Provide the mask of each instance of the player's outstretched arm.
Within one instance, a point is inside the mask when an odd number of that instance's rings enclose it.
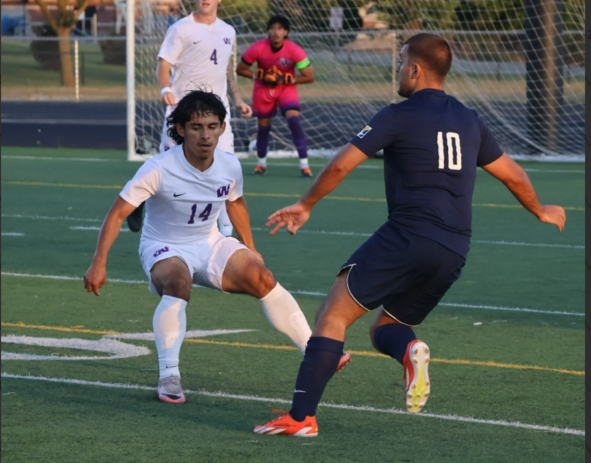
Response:
[[[226,209],[231,222],[238,236],[239,241],[245,245],[249,249],[263,262],[262,256],[256,251],[252,234],[249,215],[246,202],[243,196],[233,201],[226,201]]]
[[[493,176],[498,179],[506,186],[525,208],[537,217],[541,222],[556,225],[559,231],[563,231],[566,218],[564,209],[560,206],[540,204],[536,193],[526,172],[514,161],[505,153],[499,158],[490,164],[483,166],[483,169]]]
[[[333,157],[320,173],[306,194],[295,204],[282,209],[276,212],[269,217],[266,226],[269,227],[276,225],[270,233],[272,235],[276,234],[282,227],[287,226],[287,231],[293,235],[307,222],[312,209],[318,201],[334,190],[349,173],[369,157],[352,144],[348,144],[334,157]]]
[[[129,214],[135,210],[135,206],[118,197],[114,204],[108,213],[102,225],[98,240],[97,247],[92,263],[90,267],[85,274],[84,279],[84,285],[88,292],[93,292],[95,295],[100,296],[99,289],[104,285],[107,276],[106,269],[107,256],[120,231],[122,224]]]
[[[231,62],[228,63],[227,74],[228,90],[232,98],[235,103],[238,110],[243,118],[247,119],[251,117],[253,113],[252,108],[243,101],[239,94],[237,82],[235,73]]]

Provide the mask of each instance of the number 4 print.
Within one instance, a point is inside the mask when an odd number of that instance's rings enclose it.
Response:
[[[201,218],[203,222],[206,221],[211,213],[212,209],[212,205],[210,202],[205,208],[199,215],[198,217]],[[193,224],[195,221],[195,217],[197,210],[197,204],[194,204],[191,208],[191,215],[188,224]]]
[[[217,49],[214,49],[214,50],[210,58],[210,60],[214,62],[215,65],[219,64],[218,63],[217,58]]]

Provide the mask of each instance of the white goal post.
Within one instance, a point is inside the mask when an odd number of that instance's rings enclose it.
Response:
[[[446,91],[477,111],[490,127],[502,148],[515,158],[562,161],[584,161],[583,135],[585,126],[584,29],[585,6],[583,0],[465,0],[419,0],[373,1],[339,0],[334,2],[310,0],[224,0],[219,7],[218,15],[237,29],[234,65],[251,43],[266,37],[266,21],[274,12],[287,16],[292,24],[289,38],[303,47],[311,60],[316,79],[313,84],[298,87],[302,107],[301,120],[307,139],[310,156],[331,156],[356,133],[385,105],[398,101],[395,65],[398,52],[406,39],[418,32],[434,32],[446,38],[452,47],[454,65],[446,81]],[[126,28],[127,34],[128,160],[144,160],[157,154],[164,113],[155,72],[158,50],[169,25],[191,11],[191,0],[182,0],[181,4],[172,0],[127,0]],[[232,108],[232,121],[236,150],[239,155],[253,154],[257,127],[255,119],[245,120]],[[297,157],[287,125],[280,114],[273,119],[269,157]],[[240,94],[248,104],[252,99],[252,81],[238,77]],[[343,18],[341,29],[331,29],[338,21],[331,21],[331,3],[341,5]]]

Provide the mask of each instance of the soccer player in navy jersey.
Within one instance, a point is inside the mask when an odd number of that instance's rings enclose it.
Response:
[[[405,380],[405,400],[408,413],[417,413],[423,408],[430,393],[428,366],[430,355],[428,346],[416,338],[412,327],[419,325],[459,277],[468,253],[471,233],[471,204],[477,167],[481,167],[504,184],[528,211],[542,222],[555,225],[562,232],[566,214],[561,206],[541,205],[526,173],[498,147],[492,134],[476,113],[443,91],[443,82],[451,66],[452,56],[449,44],[438,35],[422,33],[408,39],[401,50],[397,71],[399,75],[399,94],[408,100],[384,108],[327,164],[310,189],[297,203],[270,215],[267,226],[273,226],[272,235],[285,226],[292,235],[306,223],[315,204],[338,186],[353,169],[380,150],[384,150],[385,180],[389,215],[387,220],[349,259],[341,268],[329,294],[317,313],[316,324],[297,377],[291,410],[265,425],[255,427],[255,433],[312,437],[318,434],[315,412],[326,385],[335,372],[343,350],[346,328],[368,311],[376,311],[370,330],[371,342],[378,351],[394,358],[403,365]]]

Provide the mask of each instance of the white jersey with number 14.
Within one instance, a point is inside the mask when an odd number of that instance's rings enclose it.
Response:
[[[234,201],[243,196],[243,180],[240,162],[234,155],[215,149],[213,164],[206,170],[202,172],[191,165],[184,156],[183,145],[176,145],[169,150],[145,162],[120,193],[121,198],[136,207],[146,200],[146,214],[142,231],[142,240],[147,239],[173,244],[187,244],[217,239],[220,235],[216,219],[225,200]]]

